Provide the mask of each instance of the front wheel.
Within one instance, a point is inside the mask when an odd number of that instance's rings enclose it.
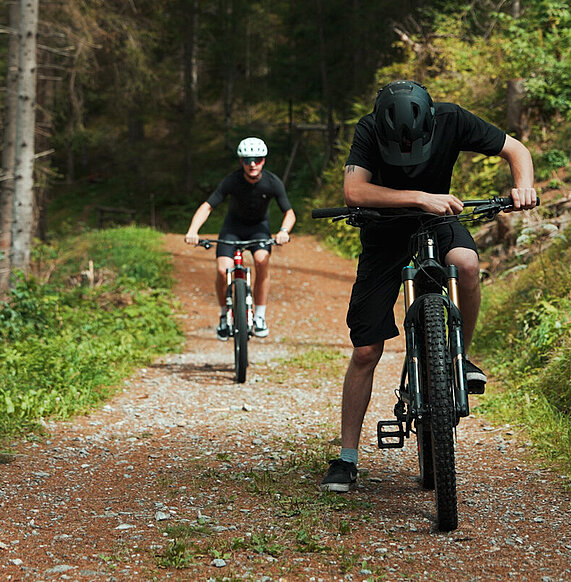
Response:
[[[246,379],[246,371],[248,364],[248,356],[247,352],[248,340],[248,327],[246,297],[247,292],[246,285],[246,281],[242,279],[235,279],[234,284],[233,311],[234,315],[234,345],[235,375],[236,381],[240,383],[244,383]]]
[[[434,468],[432,444],[432,439],[429,422],[417,422],[416,429],[417,444],[420,473],[420,480],[423,488],[430,490],[434,490],[435,486],[434,477]]]
[[[426,361],[425,366],[430,416],[430,431],[432,438],[432,450],[437,511],[437,526],[440,531],[450,531],[456,529],[458,525],[454,440],[455,412],[451,367],[448,363],[445,310],[441,299],[436,296],[426,298],[424,305],[424,337]]]

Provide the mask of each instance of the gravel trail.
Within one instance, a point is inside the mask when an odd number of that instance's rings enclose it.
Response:
[[[351,350],[344,318],[356,262],[337,258],[310,236],[295,236],[291,244],[273,250],[271,295],[268,310],[269,338],[251,340],[247,383],[238,385],[233,382],[232,345],[215,339],[214,252],[185,246],[180,235],[166,235],[166,246],[174,257],[186,344],[181,353],[163,357],[126,380],[112,399],[91,414],[64,422],[47,422],[48,437],[10,443],[12,454],[2,456],[0,500],[0,581],[256,580],[268,582],[298,580],[571,581],[570,497],[565,478],[531,461],[530,448],[511,426],[494,427],[474,415],[462,421],[458,431],[457,460],[460,528],[448,534],[434,532],[434,496],[418,486],[415,443],[412,438],[402,450],[379,451],[375,444],[377,419],[390,418],[402,360],[402,337],[389,342],[379,370],[362,438],[360,486],[347,496],[321,495],[318,485],[339,430],[340,389],[347,356]]]

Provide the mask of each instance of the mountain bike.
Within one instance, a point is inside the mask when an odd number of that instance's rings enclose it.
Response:
[[[405,217],[416,217],[420,226],[410,239],[411,263],[402,269],[402,279],[404,290],[405,314],[404,327],[406,351],[399,387],[395,391],[397,401],[394,407],[395,420],[380,420],[377,425],[377,439],[379,449],[401,448],[412,433],[416,434],[420,479],[424,488],[435,489],[437,528],[442,531],[451,531],[458,527],[455,457],[455,430],[461,418],[469,415],[469,406],[462,324],[458,296],[458,269],[453,265],[441,265],[438,255],[435,230],[436,225],[456,220],[469,223],[492,221],[500,211],[513,208],[512,198],[493,197],[488,200],[464,200],[464,208],[472,207],[473,211],[455,216],[439,216],[412,209],[379,209],[352,207],[313,209],[312,217],[346,221],[351,226],[360,227],[370,221],[389,221]]]
[[[226,296],[225,300],[227,309],[227,323],[230,337],[234,339],[234,352],[235,378],[238,383],[244,383],[246,379],[246,373],[248,365],[248,340],[253,335],[254,317],[250,269],[243,264],[243,252],[252,245],[257,244],[268,247],[275,244],[275,239],[270,238],[266,239],[238,240],[208,239],[200,239],[198,245],[208,249],[214,244],[222,243],[232,245],[234,250],[233,258],[234,266],[226,270],[227,284]]]

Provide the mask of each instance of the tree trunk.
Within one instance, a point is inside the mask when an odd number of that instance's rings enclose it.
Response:
[[[336,138],[336,130],[334,125],[333,114],[332,100],[329,81],[326,44],[325,37],[325,19],[321,0],[316,0],[317,25],[318,29],[319,45],[319,53],[320,73],[322,85],[322,90],[324,101],[326,105],[327,128],[327,150],[324,162],[324,167],[332,159],[334,150],[334,145]]]
[[[13,213],[11,252],[11,269],[21,269],[25,272],[29,270],[30,254],[34,217],[34,197],[33,190],[34,186],[35,120],[36,96],[36,49],[39,0],[20,0],[19,58],[18,101],[16,116],[16,132],[15,155]]]
[[[507,114],[507,131],[513,133],[519,140],[524,133],[523,120],[523,103],[525,88],[522,79],[512,79],[507,81],[507,91],[506,95],[507,107],[506,116]],[[520,18],[520,4],[519,0],[514,0],[512,7],[512,15],[514,19]]]
[[[525,91],[524,84],[522,79],[512,79],[507,82],[507,131],[515,134],[516,138],[520,139],[524,133],[523,112],[523,102]]]
[[[56,108],[56,84],[58,80],[55,76],[46,73],[53,71],[57,65],[54,53],[49,50],[38,50],[38,56],[37,67],[38,71],[36,92],[35,151],[37,152],[34,172],[35,178],[35,223],[34,237],[43,242],[47,241],[48,221],[48,194],[50,186],[50,156],[53,151],[51,147],[54,130],[54,112]]]
[[[18,1],[9,2],[8,9],[9,35],[7,60],[8,64],[6,87],[6,94],[4,110],[4,128],[2,162],[2,181],[0,185],[0,294],[6,291],[9,287],[10,265],[10,252],[12,220],[12,204],[14,193],[14,159],[16,132],[16,122],[19,42],[18,36],[20,7]]]
[[[193,187],[192,150],[191,151],[192,134],[198,98],[198,42],[199,18],[196,0],[192,0],[189,11],[186,15],[186,25],[183,33],[184,109],[183,127],[184,131],[183,139],[184,147],[184,179],[186,191],[190,193]]]
[[[223,36],[227,43],[226,49],[224,52],[224,83],[223,92],[224,114],[224,126],[225,148],[231,150],[236,146],[231,140],[230,132],[233,124],[233,119],[235,100],[235,86],[237,74],[237,63],[240,55],[242,55],[240,43],[242,20],[246,7],[246,3],[241,0],[229,0],[222,3],[222,12],[221,16],[223,20],[222,28]]]

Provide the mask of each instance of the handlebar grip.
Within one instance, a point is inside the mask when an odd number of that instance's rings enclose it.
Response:
[[[496,199],[499,204],[504,208],[509,208],[513,207],[513,200],[511,196],[507,197],[499,197]],[[539,196],[536,196],[536,206],[540,206],[540,200]]]
[[[313,209],[311,214],[313,219],[324,218],[331,218],[348,215],[351,213],[347,207],[337,207],[335,208],[323,208]]]

